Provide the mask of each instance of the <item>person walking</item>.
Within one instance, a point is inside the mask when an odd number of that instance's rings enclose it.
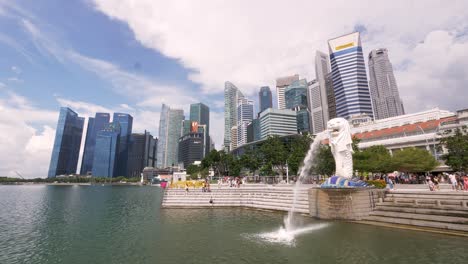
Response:
[[[464,175],[463,177],[464,187],[464,191],[468,191],[468,176]]]
[[[457,186],[458,184],[455,174],[449,174],[449,179],[452,187],[452,191],[453,190],[457,191]]]

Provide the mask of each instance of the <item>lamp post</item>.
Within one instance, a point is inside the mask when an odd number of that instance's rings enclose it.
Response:
[[[437,134],[439,133],[440,129],[440,123],[439,123],[434,133],[433,142],[434,154],[434,158],[435,156],[436,160],[438,160],[436,148],[436,142],[435,142]]]
[[[286,181],[287,179],[286,183],[289,184],[289,173],[288,164],[286,161],[286,174],[287,178]]]

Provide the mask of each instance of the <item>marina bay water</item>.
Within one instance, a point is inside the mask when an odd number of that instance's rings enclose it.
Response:
[[[297,230],[292,239],[285,237],[281,239],[276,234],[283,221],[284,213],[243,209],[159,209],[163,191],[157,187],[121,186],[68,186],[25,185],[21,186],[0,186],[0,264],[17,263],[235,263],[392,263],[465,263],[468,256],[467,238],[341,222],[321,222],[302,215],[295,218],[305,230]]]

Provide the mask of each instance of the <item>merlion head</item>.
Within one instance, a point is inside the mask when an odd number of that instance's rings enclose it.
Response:
[[[347,120],[343,118],[335,118],[327,121],[327,128],[329,135],[330,144],[331,144],[340,151],[347,149],[352,151],[351,143],[352,145],[351,133],[349,124]]]

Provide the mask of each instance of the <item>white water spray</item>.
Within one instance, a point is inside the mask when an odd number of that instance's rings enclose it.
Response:
[[[291,208],[287,216],[284,220],[284,225],[287,232],[291,232],[295,229],[294,222],[294,214],[297,202],[299,190],[302,182],[309,172],[313,165],[315,165],[315,158],[321,142],[323,140],[327,137],[327,131],[322,131],[324,132],[318,133],[311,144],[303,163],[304,163],[300,171],[299,176],[293,188],[293,203]]]

